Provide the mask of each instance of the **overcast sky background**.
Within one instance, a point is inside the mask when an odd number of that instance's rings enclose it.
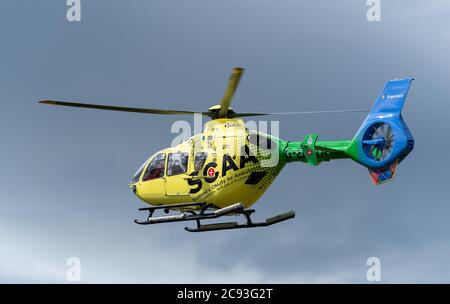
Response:
[[[82,22],[66,22],[66,1],[39,1],[5,0],[0,3],[0,139],[0,282],[65,282],[67,257],[79,257],[82,265],[82,282],[153,282],[157,283],[232,282],[366,282],[366,260],[373,256],[381,258],[382,282],[450,282],[450,220],[448,141],[450,98],[450,1],[382,0],[382,22],[369,23],[366,18],[366,1],[224,0],[219,1],[199,0],[82,0]],[[59,99],[130,106],[196,110],[203,111],[221,99],[232,66],[244,66],[246,71],[232,105],[238,111],[297,111],[370,107],[385,82],[396,77],[415,77],[403,114],[416,140],[415,149],[401,165],[394,182],[374,187],[365,168],[348,160],[325,163],[318,167],[296,164],[288,165],[256,206],[259,219],[295,209],[296,219],[267,228],[193,234],[185,232],[183,223],[142,227],[132,223],[142,205],[129,190],[127,183],[139,165],[157,150],[169,146],[175,135],[169,132],[174,117],[50,107],[36,104],[39,99]],[[317,132],[322,140],[350,139],[363,121],[364,113],[282,117],[280,132],[282,139],[301,140],[305,133]]]

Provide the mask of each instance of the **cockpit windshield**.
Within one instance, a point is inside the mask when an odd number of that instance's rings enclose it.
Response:
[[[129,182],[132,184],[133,184],[138,182],[141,175],[148,162],[148,160],[144,162],[139,168],[134,175],[131,181]]]

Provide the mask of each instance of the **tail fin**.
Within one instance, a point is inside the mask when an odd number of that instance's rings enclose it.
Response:
[[[379,184],[390,180],[393,178],[397,164],[401,162],[412,150],[414,146],[414,140],[412,135],[402,117],[401,112],[409,89],[413,79],[403,79],[401,80],[392,80],[387,82],[377,99],[372,109],[353,139],[348,149],[348,153],[351,158],[369,169],[369,171],[374,183]]]

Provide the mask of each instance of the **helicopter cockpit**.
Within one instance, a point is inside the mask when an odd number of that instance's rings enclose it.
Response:
[[[187,152],[173,152],[171,153],[163,153],[159,153],[155,155],[148,160],[143,163],[136,172],[130,182],[130,184],[134,184],[140,181],[144,182],[166,176],[173,176],[186,173],[188,168],[188,162],[189,156]],[[205,156],[202,154],[200,159],[196,161],[204,161]],[[166,156],[167,158],[167,169],[166,166]]]

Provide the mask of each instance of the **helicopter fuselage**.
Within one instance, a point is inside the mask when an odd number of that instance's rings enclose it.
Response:
[[[286,162],[280,159],[279,140],[268,135],[247,130],[244,120],[238,119],[217,119],[206,123],[204,131],[196,135],[176,146],[161,150],[148,159],[137,173],[130,185],[136,195],[145,202],[153,205],[170,204],[189,202],[204,202],[220,208],[239,202],[248,207],[254,203],[267,189],[281,170]]]
[[[158,151],[144,163],[135,175],[130,186],[135,195],[145,202],[152,205],[166,205],[190,202],[204,202],[218,208],[222,208],[237,203],[242,203],[246,208],[252,205],[261,197],[284,167],[286,163],[294,161],[311,162],[302,146],[303,142],[288,142],[264,133],[249,130],[242,119],[229,119],[225,118],[210,121],[205,124],[204,131],[175,146]],[[342,155],[317,152],[311,150],[317,162],[334,158],[343,158],[347,156]],[[347,145],[348,141],[341,144]]]

